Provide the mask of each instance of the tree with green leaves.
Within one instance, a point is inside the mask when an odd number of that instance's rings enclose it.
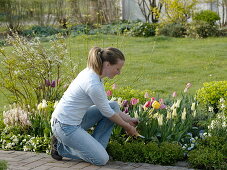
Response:
[[[165,8],[165,13],[164,11],[163,16],[161,20],[162,22],[173,23],[183,23],[187,22],[188,19],[191,18],[192,15],[196,8],[196,6],[199,2],[199,0],[166,0],[162,0]]]

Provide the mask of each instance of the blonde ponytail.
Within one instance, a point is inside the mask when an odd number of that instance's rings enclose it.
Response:
[[[103,62],[101,58],[102,49],[98,47],[93,47],[95,48],[92,48],[89,52],[88,58],[87,65],[88,68],[92,68],[97,74],[101,75],[102,70],[102,66]]]
[[[108,61],[111,65],[117,64],[118,60],[118,59],[126,61],[125,60],[125,58],[123,54],[120,50],[116,48],[110,47],[103,49],[99,47],[93,47],[89,52],[88,58],[87,65],[88,68],[92,68],[98,75],[101,75],[102,73],[103,63],[104,61]]]

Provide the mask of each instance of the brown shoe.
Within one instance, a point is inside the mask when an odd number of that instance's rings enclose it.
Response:
[[[63,157],[60,155],[59,154],[57,150],[57,144],[58,142],[56,137],[54,136],[52,136],[51,143],[51,155],[53,159],[58,160],[62,160]]]

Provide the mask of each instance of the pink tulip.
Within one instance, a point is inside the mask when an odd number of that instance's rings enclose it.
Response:
[[[132,98],[130,102],[132,105],[136,105],[139,101],[139,99],[133,98]]]
[[[172,95],[172,97],[176,97],[177,95],[176,91],[174,91]]]
[[[147,91],[144,95],[144,98],[149,98],[149,95]]]
[[[107,96],[112,96],[112,92],[113,91],[109,90],[106,92]]]
[[[186,88],[189,88],[193,85],[191,83],[187,83],[186,86]]]
[[[114,83],[112,86],[112,88],[113,90],[117,88],[117,85]]]
[[[164,104],[164,99],[162,98],[160,98],[159,101],[160,104]]]

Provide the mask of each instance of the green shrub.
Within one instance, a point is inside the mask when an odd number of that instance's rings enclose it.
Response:
[[[145,37],[154,36],[155,34],[156,25],[154,24],[149,23],[137,22],[139,23],[135,23],[131,29],[127,32],[128,35],[133,36],[141,36]]]
[[[0,170],[7,170],[7,162],[3,160],[0,160]]]
[[[215,36],[219,36],[220,34],[219,30],[217,25],[213,25],[208,23],[204,21],[194,21],[190,23],[187,26],[187,36],[194,38],[203,38]]]
[[[224,145],[226,142],[225,138],[223,137],[213,136],[209,136],[204,139],[200,139],[198,142],[198,146],[197,147],[202,149],[203,148],[205,147],[210,148],[217,150],[222,150]]]
[[[159,30],[159,34],[161,35],[173,37],[184,37],[186,34],[186,29],[184,24],[180,23],[172,23],[170,24],[165,24],[165,25],[160,27]]]
[[[223,154],[219,151],[211,148],[205,147],[206,148],[197,149],[190,152],[189,152],[188,156],[188,160],[191,166],[195,168],[204,169],[222,169],[227,168],[225,165],[227,164],[224,162],[224,158]]]
[[[180,145],[173,143],[163,142],[162,144],[161,142],[160,149],[161,158],[160,163],[163,165],[170,165],[176,162],[176,160],[182,160],[184,156],[183,150],[182,149]]]
[[[34,26],[30,29],[22,31],[22,33],[20,33],[24,36],[35,37],[45,37],[53,35],[60,33],[64,33],[67,31],[60,29],[59,29],[49,26]]]
[[[174,163],[179,160],[183,159],[183,152],[181,147],[177,144],[165,142],[160,144],[160,147],[157,143],[151,142],[147,144],[143,142],[136,142],[119,144],[119,143],[112,141],[108,145],[107,149],[108,153],[112,156],[114,160],[122,161],[127,162],[144,162],[149,163],[166,165],[170,165]]]
[[[193,19],[193,20],[200,21],[204,21],[212,25],[214,25],[216,21],[220,20],[220,19],[219,15],[215,12],[210,10],[205,10],[201,11],[197,13],[194,14]]]
[[[208,106],[212,106],[213,107],[215,112],[217,113],[218,111],[218,106],[221,98],[223,98],[225,101],[225,105],[227,105],[227,81],[214,81],[210,82],[207,82],[203,83],[203,87],[196,92],[196,97],[199,102]]]

